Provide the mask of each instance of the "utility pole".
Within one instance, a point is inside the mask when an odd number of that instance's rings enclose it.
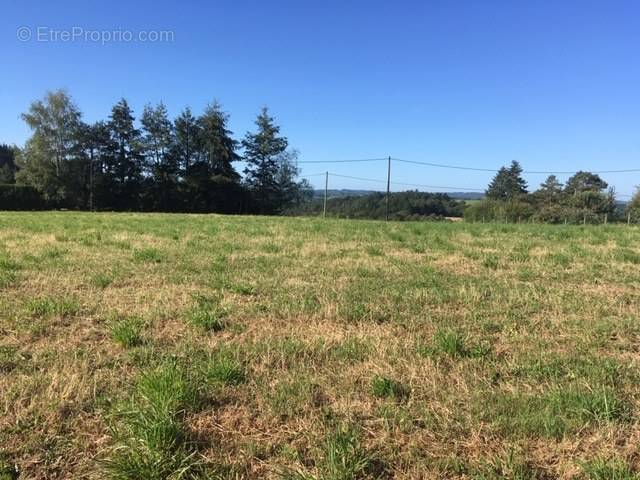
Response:
[[[388,160],[388,173],[387,180],[386,201],[386,213],[385,217],[387,222],[389,219],[389,204],[390,186],[390,182],[391,162],[391,158],[389,155]]]
[[[89,179],[90,183],[89,202],[89,210],[92,211],[94,210],[94,164],[93,160],[94,154],[93,147],[90,151],[89,168]]]
[[[323,214],[323,218],[326,218],[327,203],[328,191],[328,182],[329,172],[327,171],[325,175],[325,188],[324,195]]]

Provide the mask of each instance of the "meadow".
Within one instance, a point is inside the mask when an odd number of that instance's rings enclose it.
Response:
[[[37,213],[0,213],[0,478],[227,479],[341,480],[356,479],[637,479],[640,462],[639,392],[640,308],[640,229],[632,226],[572,226],[360,221],[238,216],[41,212]]]

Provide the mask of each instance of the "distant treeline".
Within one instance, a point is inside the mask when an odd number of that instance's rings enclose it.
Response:
[[[569,178],[565,184],[560,183],[555,175],[550,175],[534,192],[529,192],[527,184],[522,175],[523,170],[519,163],[515,161],[508,167],[502,167],[492,180],[487,189],[485,198],[470,205],[465,210],[465,219],[473,221],[491,221],[510,222],[531,221],[545,223],[602,223],[606,221],[630,220],[636,223],[640,220],[640,194],[636,193],[631,201],[623,209],[616,200],[614,190],[597,174],[585,171],[579,171]]]
[[[90,124],[83,122],[81,112],[65,91],[49,92],[43,100],[35,101],[22,117],[33,132],[23,148],[0,145],[0,209],[27,209],[60,208],[92,210],[107,210],[244,213],[277,214],[311,197],[312,191],[307,182],[298,180],[295,150],[289,150],[287,138],[280,135],[278,126],[265,107],[257,117],[255,131],[246,133],[241,141],[234,139],[227,126],[229,117],[218,103],[209,104],[197,117],[187,107],[174,119],[170,119],[164,104],[145,106],[138,123],[126,100],[122,99],[114,105],[108,119]],[[234,162],[245,161],[243,176],[235,169]]]
[[[389,199],[389,218],[393,220],[407,220],[440,219],[447,217],[462,217],[464,209],[464,202],[451,199],[448,195],[440,193],[429,193],[414,191],[391,193]],[[386,215],[386,195],[382,193],[372,193],[368,195],[333,198],[329,198],[327,202],[327,216],[358,219],[384,219]],[[312,215],[320,215],[324,211],[323,199],[315,199],[311,202],[303,203],[294,208],[289,209],[287,213],[291,214]]]

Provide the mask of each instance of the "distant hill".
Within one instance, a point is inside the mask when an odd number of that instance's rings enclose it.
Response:
[[[369,190],[345,189],[329,189],[327,192],[329,198],[334,198],[357,197],[365,196],[380,192],[381,191]],[[442,193],[446,193],[451,199],[466,200],[477,200],[483,198],[484,194],[480,192],[439,192]],[[313,198],[324,198],[324,190],[319,189],[314,191]]]

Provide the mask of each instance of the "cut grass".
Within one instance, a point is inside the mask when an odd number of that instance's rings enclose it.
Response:
[[[637,478],[639,371],[637,361],[640,310],[637,259],[640,231],[637,227],[594,227],[361,221],[207,215],[44,212],[0,213],[0,278],[8,279],[0,290],[0,455],[25,478],[274,478],[279,471],[297,478],[411,479],[418,478],[476,479]]]

